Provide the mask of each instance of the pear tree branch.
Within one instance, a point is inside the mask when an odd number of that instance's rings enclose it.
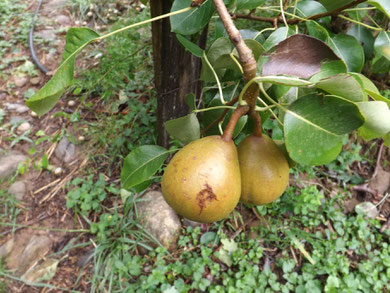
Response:
[[[224,0],[212,0],[215,6],[218,14],[228,34],[230,39],[233,43],[236,48],[239,55],[240,62],[243,70],[243,76],[246,83],[255,77],[256,77],[257,71],[257,63],[255,59],[252,51],[245,43],[240,33],[234,24],[232,19],[223,1]],[[244,97],[246,102],[249,107],[249,110],[253,110],[256,106],[256,102],[259,91],[258,84],[253,84],[246,90]]]

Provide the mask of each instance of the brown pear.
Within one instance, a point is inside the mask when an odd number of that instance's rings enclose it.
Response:
[[[191,142],[174,155],[167,167],[162,178],[162,192],[165,199],[170,206],[179,214],[191,220],[206,223],[217,221],[226,217],[235,207],[239,200],[241,188],[241,180],[238,159],[237,150],[232,140],[226,141],[219,136],[210,136]]]
[[[266,135],[262,134],[261,136],[250,135],[243,140],[238,146],[238,150],[241,178],[241,196],[240,201],[251,204],[260,205],[266,204],[272,202],[281,196],[288,184],[289,178],[289,165],[283,153],[273,140]]]

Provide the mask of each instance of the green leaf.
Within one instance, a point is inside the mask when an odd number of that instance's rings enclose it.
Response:
[[[251,39],[244,39],[245,44],[251,49],[255,59],[258,60],[261,55],[265,50],[265,49],[258,41]],[[234,48],[232,53],[238,58],[239,56],[237,51],[236,48]]]
[[[121,184],[124,189],[129,189],[142,183],[147,180],[157,172],[162,165],[169,154],[173,150],[167,150],[162,147],[154,145],[145,145],[137,148],[130,152],[125,158],[123,167],[121,171]]]
[[[193,111],[196,109],[196,98],[195,94],[191,93],[190,93],[186,95],[185,99],[186,103],[192,112]]]
[[[307,0],[302,1],[298,2],[297,6],[297,10],[301,16],[306,18],[310,16],[327,12],[326,8],[320,3],[315,1]],[[323,21],[328,24],[330,22],[330,18],[329,16],[325,18],[320,19]]]
[[[369,58],[372,56],[374,49],[374,44],[375,40],[371,31],[367,28],[361,25],[357,24],[353,24],[347,31],[347,34],[355,37],[363,47],[364,51],[366,57]]]
[[[77,55],[83,48],[94,40],[100,36],[94,31],[88,28],[70,28],[66,36],[66,43],[61,63],[52,78],[42,88],[26,101],[26,104],[29,108],[40,116],[46,113],[51,109],[52,109],[66,89],[73,81],[74,69],[74,63]]]
[[[214,41],[210,47],[207,53],[207,58],[213,68],[218,65],[217,59],[224,55],[229,55],[232,51],[232,45],[229,39],[224,37],[221,37]],[[201,80],[205,81],[214,82],[215,78],[210,68],[203,58],[202,59]],[[226,69],[222,68],[216,71],[219,78],[222,78],[226,71]]]
[[[368,102],[361,102],[357,103],[359,108],[366,120],[362,127],[358,131],[358,135],[363,137],[365,140],[369,140],[373,139],[378,138],[390,132],[390,111],[388,106],[385,102],[377,101],[372,101]]]
[[[178,15],[170,16],[170,22],[172,31],[184,35],[191,35],[196,33],[202,30],[208,23],[210,19],[215,11],[215,7],[212,0],[205,0],[200,7]],[[190,6],[193,0],[175,0],[172,5],[171,12],[173,12]]]
[[[274,31],[266,40],[263,45],[263,46],[267,52],[268,51],[285,39],[289,36],[294,34],[294,31],[286,27],[281,27]]]
[[[390,70],[390,61],[385,57],[379,54],[376,54],[371,63],[371,68],[372,72],[377,73],[387,74]]]
[[[368,3],[376,7],[384,13],[390,18],[390,2],[387,0],[370,0],[372,1],[368,1]]]
[[[356,72],[360,72],[364,65],[364,50],[355,37],[349,35],[343,34],[338,34],[332,38],[329,37],[327,40],[328,45],[333,49],[336,54],[346,62],[349,71]]]
[[[321,25],[318,22],[310,20],[311,21],[306,21],[306,26],[308,30],[309,35],[310,35],[316,38],[325,42],[329,38],[329,34],[327,30]]]
[[[204,51],[198,46],[194,43],[189,40],[183,36],[179,34],[176,34],[176,36],[180,43],[190,52],[194,55],[198,57],[202,58],[203,56]]]
[[[381,101],[387,103],[390,109],[390,100],[387,98],[383,96],[379,93],[375,91],[369,90],[371,89],[367,89],[365,90],[370,97],[376,101]]]
[[[236,6],[237,10],[242,9],[253,9],[265,3],[265,0],[237,0],[236,2]]]
[[[347,73],[347,68],[345,62],[341,60],[335,60],[337,61],[332,61],[322,62],[320,72],[314,75],[310,78],[310,81],[315,82],[317,82],[323,79],[342,73]]]
[[[200,244],[203,244],[204,245],[214,241],[218,236],[217,235],[215,232],[207,232],[203,234],[200,239]]]
[[[320,165],[328,163],[336,158],[340,152],[342,147],[342,139],[341,135],[348,133],[360,127],[364,123],[364,119],[355,103],[353,103],[335,96],[325,96],[312,94],[300,98],[291,104],[288,109],[284,109],[286,113],[284,121],[285,143],[290,156],[293,160],[301,164],[308,165]]]
[[[332,11],[336,9],[344,6],[356,0],[321,0],[319,1],[328,11]]]
[[[386,59],[390,61],[390,32],[380,32],[376,39],[374,44],[375,52],[379,55],[385,57]]]
[[[186,144],[192,141],[200,138],[200,127],[199,122],[195,114],[191,112],[191,114],[175,119],[165,122],[165,127],[167,132],[173,137],[177,139]]]
[[[362,74],[358,73],[350,73],[348,74],[354,77],[354,78],[358,80],[360,84],[365,91],[369,90],[370,92],[374,92],[378,94],[380,94],[379,91],[375,85],[372,81]]]
[[[390,133],[386,134],[383,138],[384,140],[384,144],[389,148],[390,148]]]
[[[348,74],[337,74],[339,75],[332,76],[328,78],[320,80],[316,85],[316,87],[321,89],[333,95],[339,96],[346,99],[351,101],[358,102],[363,101],[367,99],[366,93],[363,91],[362,87],[358,81],[352,76]]]

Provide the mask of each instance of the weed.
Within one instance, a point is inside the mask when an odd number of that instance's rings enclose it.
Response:
[[[88,216],[90,212],[102,212],[102,203],[107,197],[107,193],[119,194],[119,190],[115,188],[114,184],[106,185],[105,177],[101,174],[98,175],[98,178],[95,182],[93,179],[95,175],[91,174],[86,179],[78,178],[72,179],[71,185],[76,187],[69,191],[67,195],[67,208],[74,208],[76,212],[82,214],[80,215]]]

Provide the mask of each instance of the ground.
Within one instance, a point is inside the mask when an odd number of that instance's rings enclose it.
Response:
[[[2,64],[0,78],[0,203],[0,258],[0,292],[54,292],[73,289],[78,292],[136,290],[155,292],[174,288],[180,292],[213,290],[218,293],[229,287],[234,292],[266,287],[273,292],[287,291],[314,292],[320,288],[329,290],[346,287],[367,292],[389,291],[390,270],[389,257],[390,201],[386,195],[390,190],[390,151],[381,140],[367,143],[353,136],[346,139],[343,152],[337,160],[326,166],[313,168],[296,167],[290,171],[290,186],[280,200],[270,206],[250,207],[240,204],[227,220],[211,225],[203,225],[177,218],[160,199],[157,206],[135,205],[137,196],[120,191],[120,169],[125,152],[140,144],[152,144],[155,139],[153,94],[150,62],[143,62],[130,68],[119,68],[115,60],[109,63],[101,54],[119,53],[125,41],[118,38],[115,50],[107,44],[91,48],[77,60],[78,74],[83,80],[65,94],[52,111],[40,118],[24,107],[26,99],[50,79],[32,64],[27,44],[29,24],[36,7],[35,1],[27,6],[20,1],[6,1],[1,8],[7,13],[1,23],[5,41],[0,42]],[[37,56],[50,71],[57,69],[65,43],[66,31],[69,27],[83,25],[102,31],[122,20],[114,15],[143,10],[140,3],[131,4],[111,1],[105,6],[111,15],[104,14],[102,9],[92,16],[87,13],[93,10],[87,1],[50,0],[43,2],[35,30]],[[178,244],[166,243],[170,253],[160,246],[155,250],[149,246],[157,232],[142,234],[139,223],[153,230],[148,223],[138,222],[138,212],[152,214],[153,209],[167,211],[154,226],[161,224],[165,218],[172,219],[171,231],[179,231],[182,236],[169,234],[168,239],[178,239]],[[140,30],[129,37],[141,52],[141,60],[150,58],[150,37],[144,42],[139,40],[148,30]],[[99,87],[101,72],[107,80],[117,80],[113,89],[107,81],[99,91],[91,89],[92,85]],[[94,75],[82,75],[102,64],[115,65],[103,68]],[[128,104],[120,102],[124,94],[137,100]],[[160,186],[155,182],[150,189],[159,192]]]

